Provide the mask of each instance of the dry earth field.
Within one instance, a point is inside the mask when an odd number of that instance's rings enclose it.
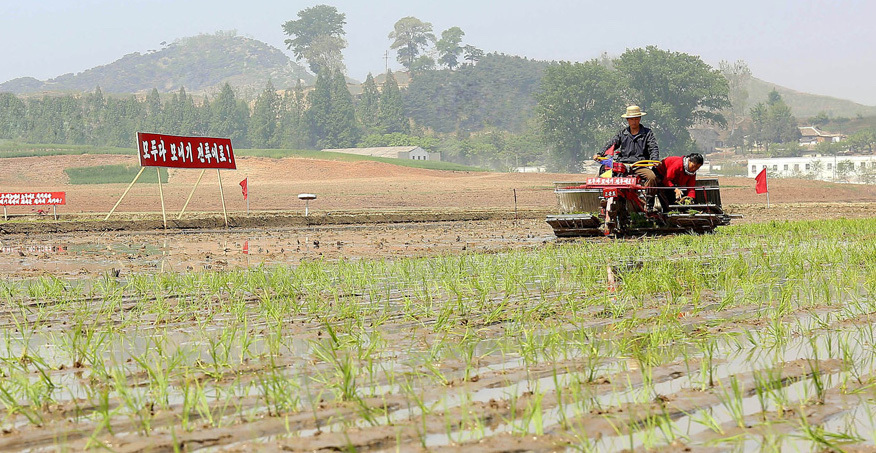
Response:
[[[223,171],[221,178],[230,228],[225,229],[217,172],[208,171],[200,182],[182,219],[176,219],[199,176],[199,170],[169,170],[169,183],[163,185],[168,230],[164,230],[158,185],[136,183],[107,221],[103,219],[123,194],[128,184],[70,185],[64,168],[120,164],[137,165],[134,156],[88,155],[1,159],[0,187],[4,191],[66,191],[68,204],[59,207],[60,222],[50,222],[50,215],[36,216],[29,207],[8,207],[12,221],[0,224],[3,249],[0,271],[9,276],[84,275],[116,270],[122,273],[161,270],[181,271],[243,267],[259,264],[294,264],[303,259],[351,257],[419,256],[468,251],[493,251],[535,246],[555,239],[543,216],[557,211],[553,182],[581,180],[584,175],[457,172],[418,169],[373,162],[347,162],[293,158],[280,159],[239,157],[237,171]],[[876,217],[876,187],[787,179],[769,180],[771,208],[766,208],[766,196],[755,194],[753,180],[745,178],[720,178],[722,200],[727,211],[745,216],[734,223],[831,218]],[[315,193],[318,198],[310,203],[310,217],[304,218],[304,203],[296,197],[301,193]],[[238,184],[245,176],[249,180],[250,215]]]

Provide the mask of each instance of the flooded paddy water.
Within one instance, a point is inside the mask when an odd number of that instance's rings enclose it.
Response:
[[[4,410],[0,449],[34,451],[109,449],[115,451],[336,451],[340,450],[641,451],[865,450],[874,443],[876,400],[876,334],[871,323],[876,315],[876,222],[868,219],[740,225],[703,236],[556,241],[540,219],[521,220],[180,232],[117,232],[4,236],[0,258],[3,332],[0,395]]]

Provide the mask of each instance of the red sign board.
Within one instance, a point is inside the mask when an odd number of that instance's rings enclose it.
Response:
[[[0,205],[5,206],[29,206],[52,205],[66,205],[66,192],[37,192],[35,193],[0,193]]]
[[[208,169],[236,169],[236,164],[230,139],[221,138],[176,136],[150,133],[138,133],[137,138],[140,167],[158,167]]]

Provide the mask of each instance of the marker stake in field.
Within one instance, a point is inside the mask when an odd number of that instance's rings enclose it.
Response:
[[[138,179],[145,169],[147,167],[142,167],[138,173],[123,193],[120,198],[104,219],[105,221],[108,220],[111,215],[119,205],[128,193],[134,184]]]
[[[181,219],[181,218],[187,207],[193,195],[195,190],[198,186],[202,178],[206,171],[206,169],[203,169],[200,174],[187,199],[184,205],[177,218],[177,219]]]
[[[228,227],[228,220],[225,200],[224,197],[224,191],[222,186],[221,173],[219,169],[217,169],[217,176],[219,185],[220,193],[220,197],[222,205],[223,211],[223,215],[226,229]]]
[[[157,174],[158,178],[158,183],[159,191],[161,202],[162,213],[164,229],[167,230],[167,222],[165,206],[162,186],[161,179],[161,175],[160,168],[156,167]]]

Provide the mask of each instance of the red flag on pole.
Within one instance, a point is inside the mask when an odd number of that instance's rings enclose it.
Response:
[[[767,176],[766,167],[755,177],[756,183],[756,194],[768,193],[767,182]]]
[[[248,192],[247,183],[248,178],[243,179],[245,180],[240,181],[239,185],[241,186],[244,200],[247,200],[248,196]]]

